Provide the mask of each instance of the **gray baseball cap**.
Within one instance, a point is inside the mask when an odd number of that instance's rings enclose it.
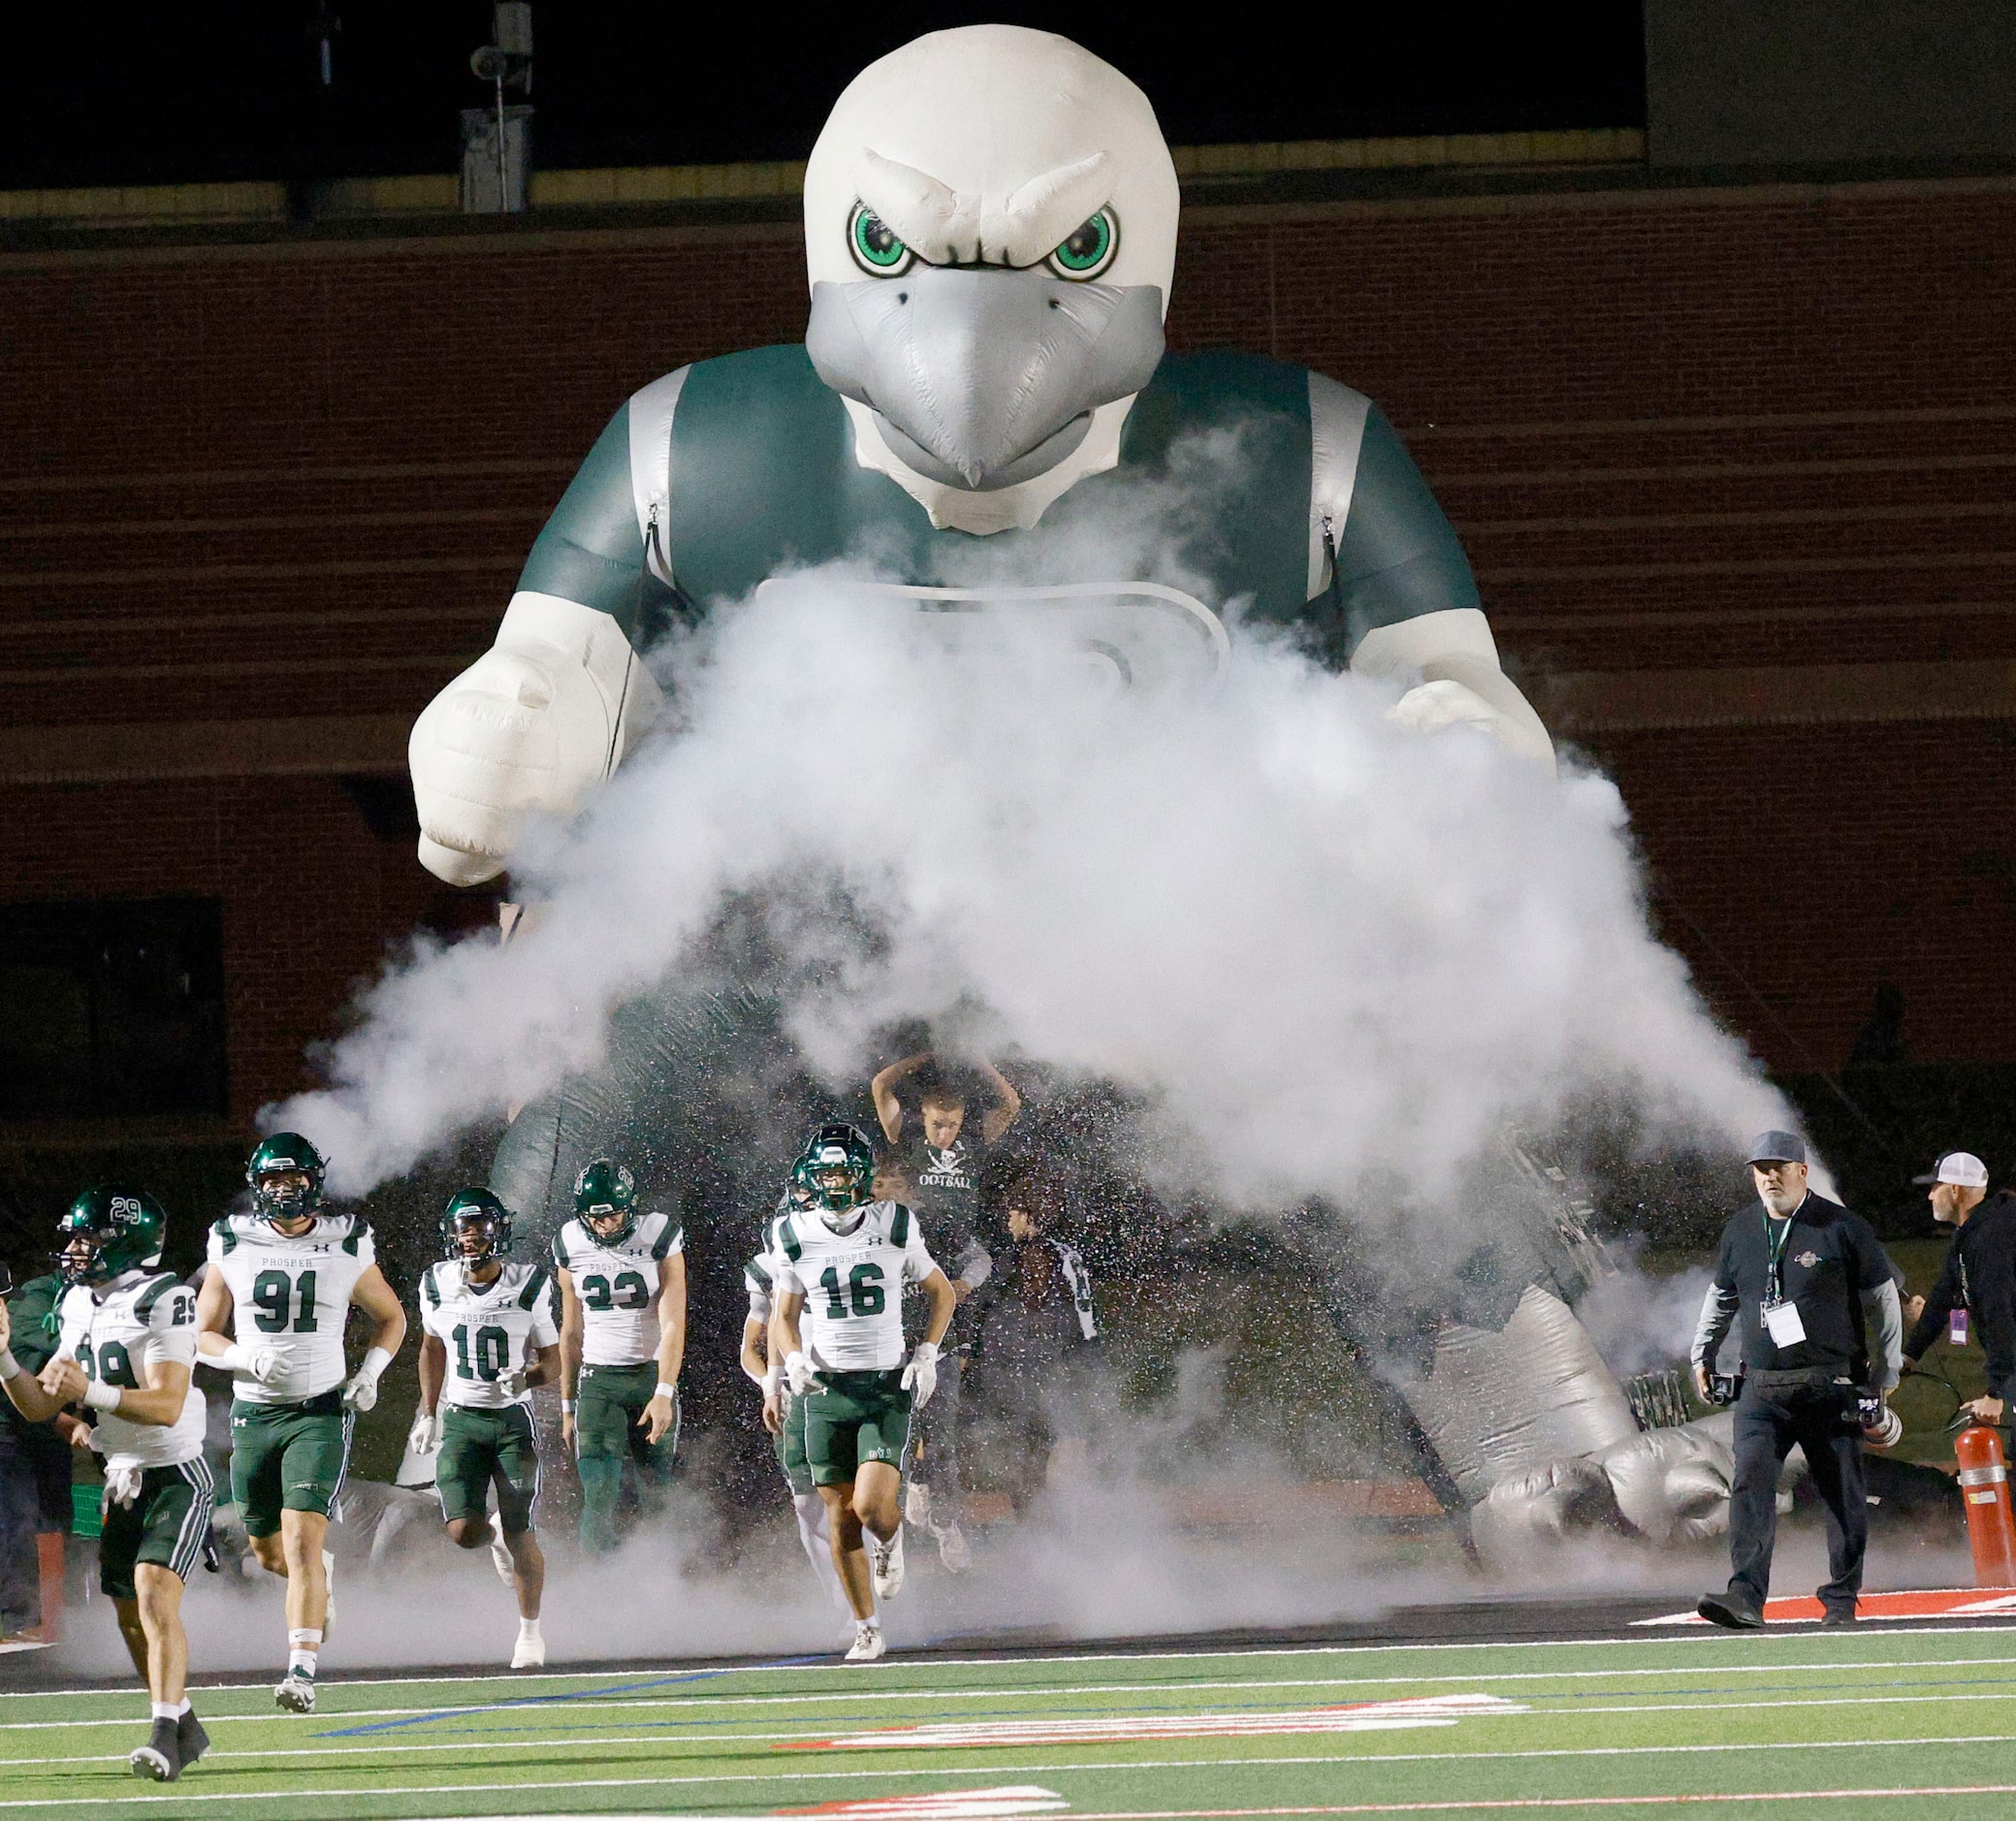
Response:
[[[1751,1143],[1746,1161],[1750,1165],[1768,1162],[1781,1162],[1802,1165],[1808,1163],[1807,1146],[1799,1134],[1779,1130],[1763,1132]]]

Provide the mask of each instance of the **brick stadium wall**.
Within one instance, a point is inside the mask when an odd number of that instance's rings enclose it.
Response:
[[[1313,365],[1372,394],[1403,429],[1466,539],[1509,661],[1569,737],[1615,771],[1632,807],[1663,924],[1732,1022],[1778,1068],[1838,1066],[1881,977],[1904,987],[1907,1039],[1922,1060],[2016,1057],[2016,984],[2006,961],[2016,877],[2016,729],[1973,705],[1935,719],[1910,695],[2016,678],[2011,604],[2016,188],[1949,184],[1643,191],[1192,210],[1169,326],[1174,344],[1247,346]],[[0,726],[15,757],[131,722],[198,773],[222,722],[374,727],[361,770],[385,769],[386,738],[487,642],[525,549],[599,425],[631,388],[677,364],[802,331],[803,270],[792,231],[749,225],[0,254]],[[377,833],[334,775],[0,785],[0,894],[13,898],[208,891],[226,900],[234,1109],[240,1115],[304,1079],[303,1045],[333,1029],[354,983],[413,922],[483,915],[422,876],[397,827]],[[1823,685],[1859,703],[1828,720],[1800,719]],[[1750,706],[1692,722],[1724,681]]]

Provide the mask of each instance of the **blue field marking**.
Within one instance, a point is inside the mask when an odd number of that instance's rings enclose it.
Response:
[[[354,1727],[318,1733],[311,1736],[328,1739],[375,1735],[485,1712],[538,1706],[549,1706],[589,1698],[604,1698],[711,1679],[725,1672],[707,1671],[676,1677],[653,1678],[644,1681],[546,1695],[528,1696],[478,1706],[448,1709]]]
[[[479,1713],[617,1696],[703,1681],[752,1670],[784,1670],[823,1662],[823,1655],[780,1660],[766,1664],[702,1671],[629,1683],[608,1684],[553,1694],[518,1697],[498,1702],[453,1708],[359,1726],[313,1734],[316,1739],[369,1736]]]

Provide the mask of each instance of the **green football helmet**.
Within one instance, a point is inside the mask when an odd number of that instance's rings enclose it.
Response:
[[[824,1215],[847,1213],[869,1200],[876,1165],[873,1147],[855,1127],[842,1123],[830,1123],[819,1127],[795,1163],[791,1172],[791,1183],[804,1190],[811,1205]]]
[[[246,1166],[246,1181],[251,1188],[258,1215],[270,1223],[312,1217],[321,1206],[327,1164],[312,1143],[298,1134],[283,1132],[268,1135],[255,1149]]]
[[[449,1198],[440,1220],[440,1233],[445,1257],[468,1264],[482,1265],[511,1250],[513,1216],[496,1196],[485,1188],[459,1192]],[[470,1250],[472,1240],[478,1249]]]
[[[635,1186],[630,1170],[606,1157],[592,1161],[578,1173],[574,1184],[575,1211],[595,1237],[606,1244],[620,1244],[632,1233],[635,1224]]]
[[[158,1202],[144,1192],[122,1185],[97,1185],[80,1193],[57,1225],[62,1245],[51,1257],[66,1286],[104,1284],[137,1267],[158,1265],[164,1244],[167,1216]]]

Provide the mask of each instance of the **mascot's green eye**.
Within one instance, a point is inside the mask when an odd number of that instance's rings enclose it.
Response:
[[[911,249],[865,205],[857,204],[851,215],[848,231],[849,245],[856,263],[865,271],[876,276],[895,276],[908,270],[913,257]]]
[[[1117,249],[1119,236],[1117,223],[1110,209],[1103,209],[1076,229],[1048,256],[1048,263],[1059,275],[1081,280],[1096,276],[1108,267]]]

